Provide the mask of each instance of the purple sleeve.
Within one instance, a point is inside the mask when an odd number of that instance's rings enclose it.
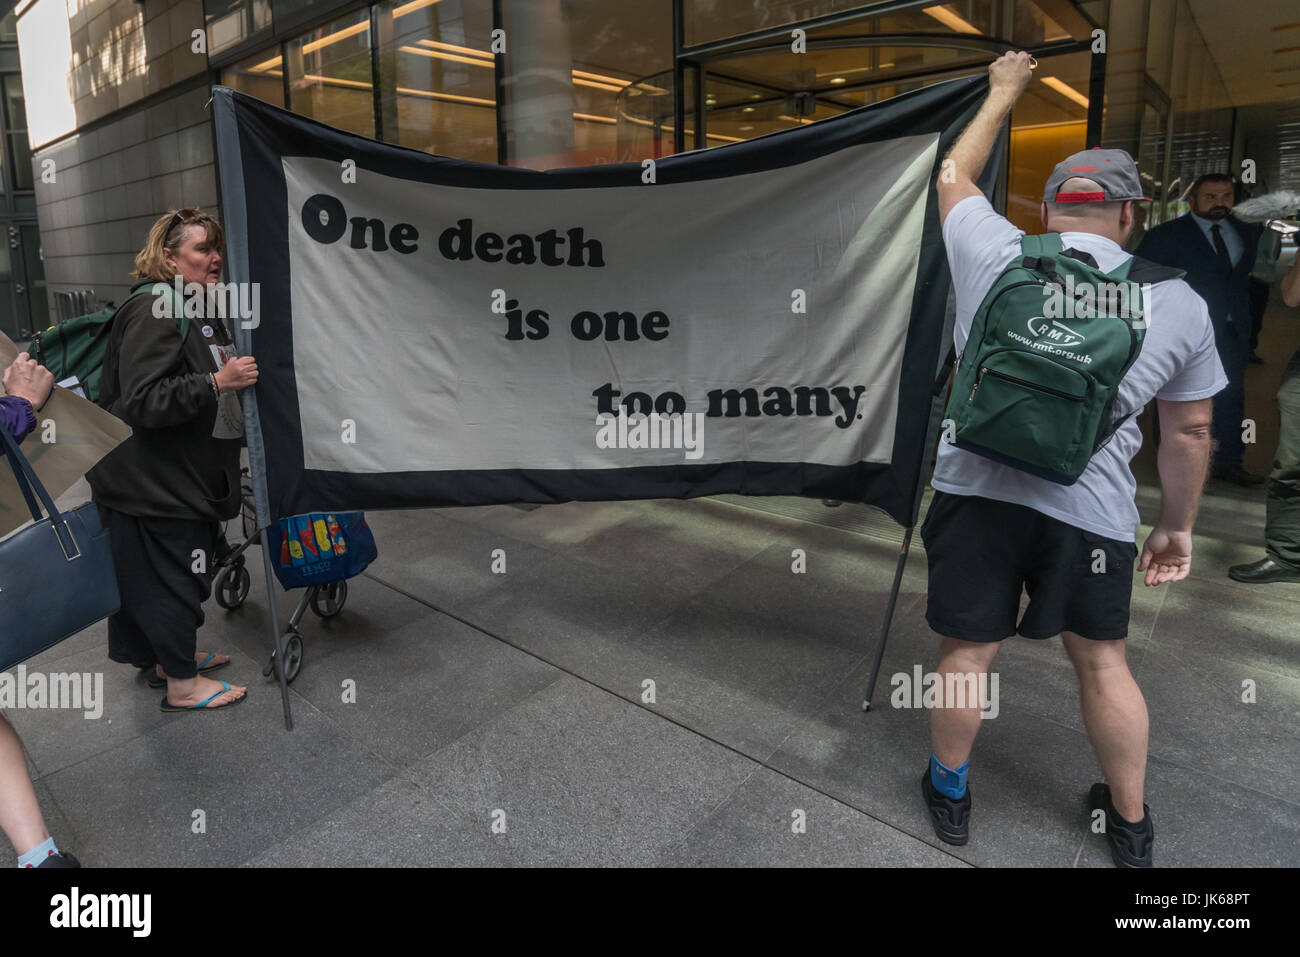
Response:
[[[35,428],[36,422],[34,413],[30,404],[24,399],[11,396],[0,396],[0,423],[19,443]],[[1,456],[4,449],[0,449]]]

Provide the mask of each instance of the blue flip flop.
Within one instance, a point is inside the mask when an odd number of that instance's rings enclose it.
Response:
[[[247,698],[247,690],[241,698],[211,708],[207,707],[209,703],[221,695],[231,690],[231,684],[222,680],[223,690],[215,693],[196,705],[181,707],[171,705],[166,697],[162,699],[160,708],[164,712],[181,712],[203,710],[219,710],[232,707],[241,703]]]
[[[220,662],[211,665],[207,664],[219,654],[211,651],[206,658],[197,667],[197,674],[206,674],[230,665],[231,661]],[[146,680],[149,688],[157,690],[165,688],[167,683],[165,678],[159,678],[153,670],[149,668],[150,672]]]

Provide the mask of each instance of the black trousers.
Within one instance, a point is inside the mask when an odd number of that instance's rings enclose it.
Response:
[[[1271,288],[1269,284],[1252,276],[1250,279],[1249,298],[1251,317],[1250,353],[1254,353],[1257,349],[1259,336],[1262,326],[1262,320],[1268,306]]]
[[[1266,540],[1268,552],[1277,560],[1300,569],[1300,350],[1290,360],[1277,395],[1281,426],[1278,445],[1267,489]]]
[[[132,516],[98,505],[102,523],[109,531],[121,602],[120,611],[108,619],[109,658],[145,669],[160,663],[165,674],[173,678],[184,679],[196,676],[197,631],[205,619],[201,604],[211,595],[214,550],[220,530],[218,523],[201,520],[147,518]]]

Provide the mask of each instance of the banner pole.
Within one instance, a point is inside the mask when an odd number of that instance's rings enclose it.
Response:
[[[885,614],[871,674],[862,706],[864,712],[871,711],[871,700],[878,677],[897,599],[915,525],[907,527],[897,561],[895,574],[891,591]]]
[[[285,658],[281,632],[278,623],[278,612],[276,599],[275,582],[268,543],[268,528],[260,528],[259,534],[265,574],[269,609],[272,627],[274,650],[274,660],[273,671],[280,685],[285,725],[286,731],[293,731],[293,724],[287,682],[284,667]]]
[[[213,90],[214,141],[217,154],[216,171],[223,212],[226,218],[227,258],[230,279],[236,283],[251,283],[248,256],[246,201],[238,130],[229,89],[217,86]],[[259,419],[255,388],[241,390],[240,396],[245,422],[245,434],[258,530],[266,580],[269,615],[275,657],[273,671],[279,680],[286,731],[293,730],[290,700],[283,667],[284,653],[278,619],[277,598],[267,533],[271,520],[265,468],[265,445]],[[260,314],[249,321],[234,321],[232,331],[240,355],[252,355],[252,330],[260,324]]]
[[[912,522],[906,529],[897,562],[895,574],[872,669],[862,706],[863,712],[869,712],[881,665],[904,570],[926,483],[937,457],[938,444],[941,439],[942,418],[947,402],[947,383],[955,353],[950,352],[942,364],[932,393],[930,417],[927,426],[925,448],[931,451],[922,461],[915,488]],[[955,295],[950,283],[946,307],[943,343],[952,343],[952,328],[955,321]]]
[[[946,388],[956,355],[954,338],[955,316],[955,291],[949,274],[948,294],[945,311],[944,333],[940,343],[950,348],[938,371],[932,394],[932,406],[925,447],[932,449],[929,458],[923,461],[917,480],[912,524],[907,527],[899,556],[895,575],[872,670],[862,707],[864,712],[869,712],[881,664],[913,532],[919,513],[925,485],[937,459],[938,445],[942,438],[942,419],[948,397]],[[1008,119],[976,183],[986,195],[996,197],[998,186],[1005,183],[1006,159],[1009,154],[1010,121]],[[1001,198],[1005,215],[1005,192]]]

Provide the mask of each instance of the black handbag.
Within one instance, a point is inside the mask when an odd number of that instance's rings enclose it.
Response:
[[[60,512],[7,429],[0,424],[0,443],[35,523],[0,541],[0,672],[8,669],[118,611],[120,603],[108,532],[102,527],[96,506],[89,502],[67,512]],[[42,519],[37,496],[49,515]]]

